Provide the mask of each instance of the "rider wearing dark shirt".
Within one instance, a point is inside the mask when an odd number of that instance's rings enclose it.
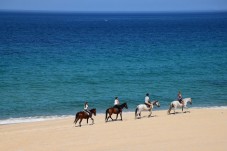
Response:
[[[177,98],[179,102],[179,103],[183,104],[183,98],[180,91],[179,90]]]

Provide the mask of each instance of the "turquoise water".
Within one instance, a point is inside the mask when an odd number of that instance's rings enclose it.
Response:
[[[104,113],[105,109],[113,105],[115,96],[119,96],[120,103],[127,102],[129,107],[128,111],[134,111],[136,105],[143,103],[145,94],[150,93],[151,99],[160,101],[161,105],[160,109],[167,110],[169,102],[175,99],[178,91],[182,92],[183,97],[193,97],[193,107],[227,107],[227,72],[226,68],[227,62],[227,13],[195,13],[167,14],[163,13],[147,14],[76,14],[20,13],[0,12],[0,18],[0,97],[0,120],[6,120],[11,118],[42,117],[53,116],[72,115],[83,109],[84,101],[88,101],[90,108],[97,108],[98,113]]]

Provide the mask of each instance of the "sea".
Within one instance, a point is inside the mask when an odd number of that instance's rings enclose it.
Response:
[[[28,122],[69,117],[73,117],[76,112],[83,110],[84,102],[88,102],[89,108],[96,108],[98,114],[104,114],[106,109],[113,106],[115,96],[119,98],[120,103],[127,102],[129,108],[122,112],[134,112],[137,105],[144,103],[144,96],[149,92],[151,100],[159,100],[161,108],[154,108],[154,112],[158,110],[167,110],[171,101],[175,100],[179,90],[184,98],[191,97],[193,103],[187,107],[194,108],[227,108],[227,12],[217,12],[141,13],[94,13],[77,12],[73,13],[29,12],[12,12],[0,11],[0,124],[6,124]]]

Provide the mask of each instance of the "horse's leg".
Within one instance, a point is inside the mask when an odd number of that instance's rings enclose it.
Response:
[[[172,104],[170,104],[169,109],[167,112],[167,114],[170,114],[172,108]]]
[[[88,121],[89,117],[87,117],[87,123],[88,125]]]
[[[186,106],[183,107],[188,110],[184,112],[186,113],[187,112],[191,113],[190,112],[188,109],[190,109]]]
[[[139,116],[139,118],[141,118],[141,114],[142,110],[140,109],[138,114]]]
[[[108,117],[106,118],[106,122],[107,122],[110,116],[109,117],[110,114],[108,112]]]
[[[138,106],[135,111],[135,119],[137,119],[138,115]]]
[[[109,116],[112,120],[113,122],[112,113],[109,113]]]
[[[121,120],[122,122],[122,112],[120,112]]]
[[[150,114],[149,113],[148,118],[151,117],[152,111],[151,109],[149,110]]]
[[[79,118],[76,118],[74,122],[76,126],[76,124]]]
[[[82,118],[80,118],[79,126],[81,127]]]
[[[117,121],[118,115],[120,113],[117,113],[115,121],[116,119]]]
[[[92,126],[94,123],[94,119],[91,117],[90,117],[92,121]]]

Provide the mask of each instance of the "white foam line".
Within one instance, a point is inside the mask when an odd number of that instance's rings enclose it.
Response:
[[[0,125],[12,124],[23,123],[35,122],[42,121],[50,120],[61,119],[69,117],[73,117],[70,115],[64,115],[62,116],[43,116],[29,117],[13,118],[6,119],[4,120],[0,120]]]
[[[13,118],[6,119],[2,120],[0,120],[0,125],[14,124],[21,123],[27,123],[32,122],[45,121],[49,120],[62,119],[70,117],[70,118],[74,118],[76,116],[74,115],[64,115],[60,116],[54,115],[56,116],[43,116],[29,117]],[[189,107],[192,109],[227,109],[227,106],[212,106],[210,107]],[[132,111],[126,111],[126,113],[135,113]],[[96,115],[105,115],[105,113],[99,113]],[[160,109],[160,111],[167,110],[165,109]],[[159,111],[159,109],[155,109],[155,111]]]
[[[190,107],[193,109],[227,109],[227,106],[212,106],[210,107]]]

